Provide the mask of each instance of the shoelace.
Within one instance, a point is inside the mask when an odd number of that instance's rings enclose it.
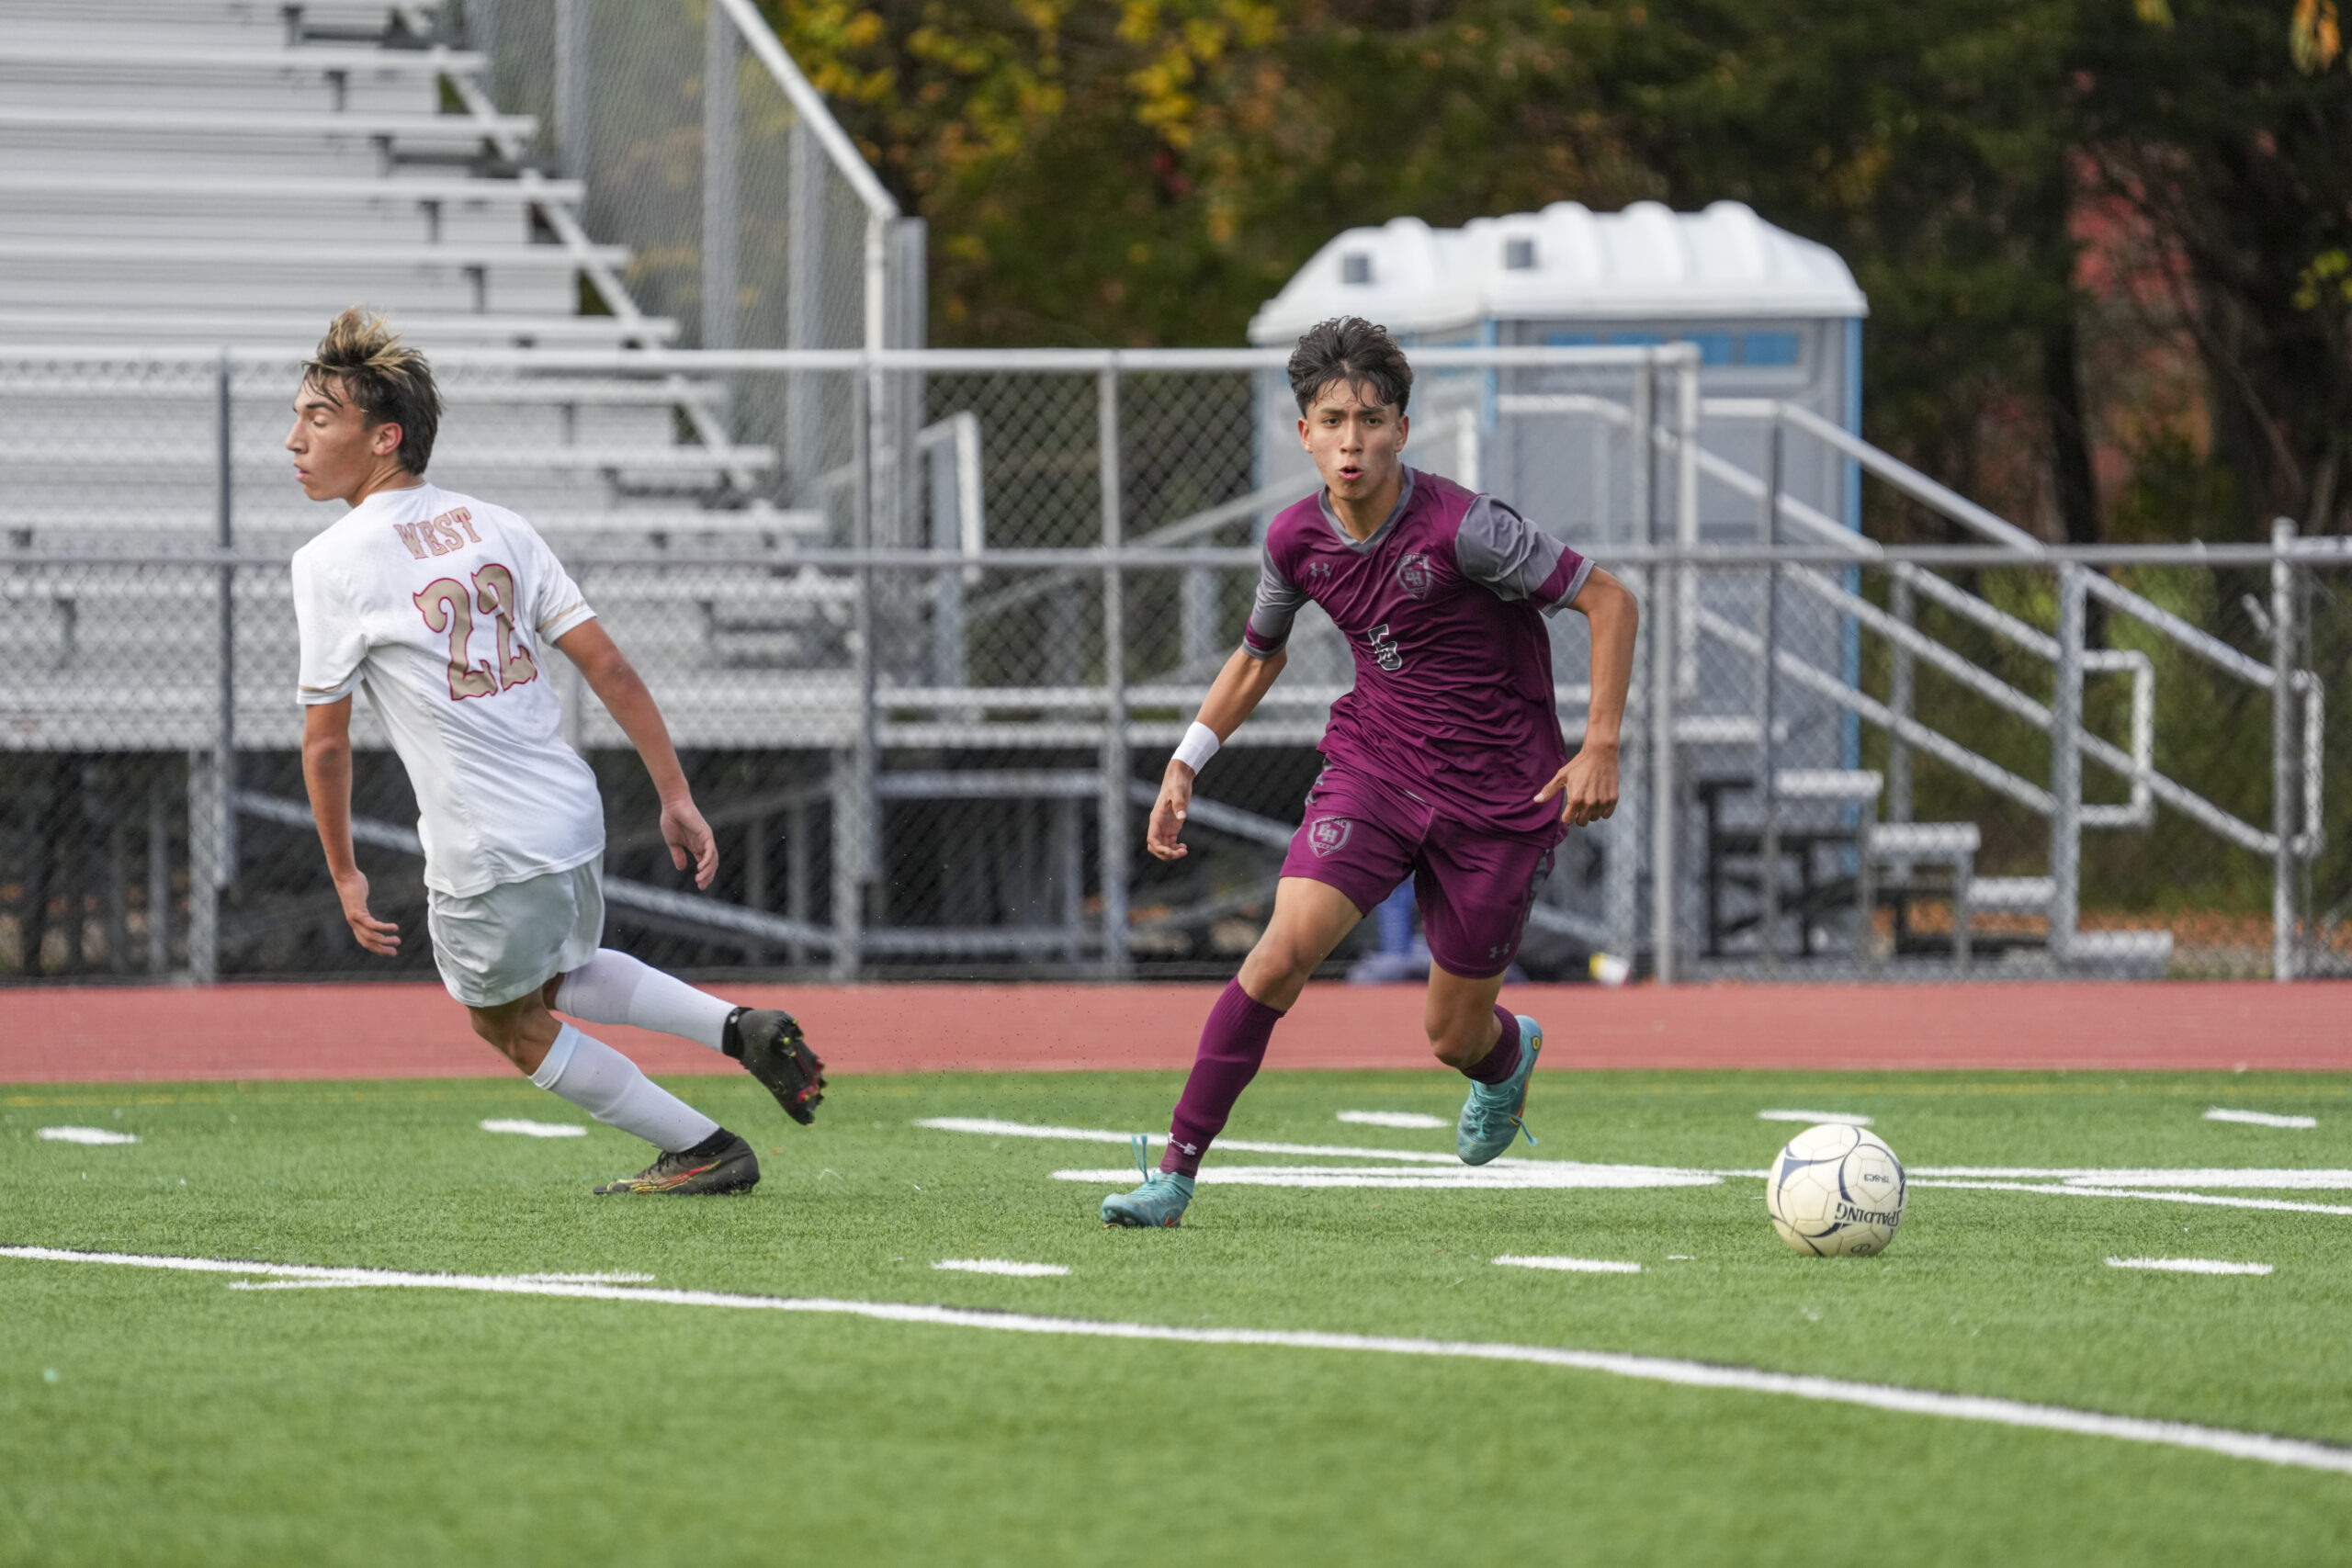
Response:
[[[1131,1152],[1133,1160],[1138,1172],[1148,1185],[1155,1175],[1148,1167],[1148,1136],[1139,1133],[1131,1134]]]

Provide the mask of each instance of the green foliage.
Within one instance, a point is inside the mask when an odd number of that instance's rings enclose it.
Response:
[[[2352,398],[2352,301],[2339,298],[2330,258],[2352,252],[2352,107],[2342,73],[2298,71],[2277,0],[1955,0],[1927,6],[1885,0],[1623,0],[1575,6],[1500,0],[765,0],[778,28],[890,182],[933,226],[933,333],[943,344],[1228,344],[1299,265],[1342,228],[1413,213],[1437,225],[1572,198],[1603,209],[1649,197],[1687,208],[1730,197],[1844,254],[1872,302],[1866,378],[1870,434],[1953,484],[2038,523],[2055,488],[2067,532],[2098,534],[2102,506],[2082,442],[2122,443],[2143,423],[2139,385],[2075,385],[2155,330],[2211,404],[2159,422],[2227,474],[2233,513],[2194,520],[2200,536],[2256,533],[2280,512],[2333,530],[2344,509]],[[2079,274],[2085,232],[2128,219],[2148,231],[2131,276],[2093,284]],[[1872,516],[1880,533],[1914,531],[1922,519],[1894,507]]]

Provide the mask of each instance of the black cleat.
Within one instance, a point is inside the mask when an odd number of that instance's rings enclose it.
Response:
[[[695,1195],[745,1191],[757,1184],[761,1174],[753,1151],[741,1137],[722,1129],[690,1150],[662,1154],[650,1167],[632,1177],[621,1178],[593,1189],[596,1195],[641,1194]]]
[[[785,1111],[798,1123],[810,1124],[825,1087],[822,1063],[808,1045],[800,1027],[792,1015],[777,1010],[738,1008],[727,1019],[721,1049],[742,1063],[748,1071],[770,1090]]]

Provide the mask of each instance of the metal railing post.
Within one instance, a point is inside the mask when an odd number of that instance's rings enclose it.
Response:
[[[1129,771],[1123,571],[1115,558],[1123,543],[1123,525],[1118,370],[1108,364],[1098,373],[1098,436],[1102,543],[1113,558],[1103,566],[1103,697],[1105,707],[1099,813],[1103,968],[1110,974],[1121,976],[1128,972],[1127,916],[1130,863],[1127,833],[1127,777]]]
[[[2273,865],[2273,979],[2282,983],[2295,977],[2297,800],[2301,782],[2295,754],[2294,660],[2296,638],[2295,570],[2289,554],[2298,532],[2294,522],[2280,517],[2272,524],[2271,606],[2271,740]]]
[[[1887,777],[1887,821],[1908,822],[1912,819],[1912,750],[1897,733],[1890,732]],[[1911,717],[1915,700],[1915,658],[1907,645],[1897,639],[1890,647],[1889,709],[1905,720]],[[1916,626],[1916,596],[1905,573],[1898,570],[1890,582],[1890,612],[1905,627]]]
[[[706,349],[727,350],[737,346],[739,193],[737,105],[738,39],[734,23],[722,7],[713,6],[707,17],[703,102],[702,254],[701,344]]]
[[[2069,560],[2059,567],[2057,661],[2051,719],[2052,748],[2049,788],[2052,796],[2050,863],[2053,891],[2048,917],[2050,952],[2062,964],[2069,959],[2079,922],[2081,806],[2081,715],[2086,591],[2083,568]]]

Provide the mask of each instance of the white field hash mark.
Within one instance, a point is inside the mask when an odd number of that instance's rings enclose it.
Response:
[[[2124,1258],[2110,1257],[2104,1261],[2110,1268],[2215,1275],[2240,1275],[2265,1276],[2273,1272],[2273,1266],[2267,1264],[2193,1258]]]
[[[1789,1109],[1770,1109],[1758,1111],[1758,1119],[1773,1122],[1802,1122],[1811,1124],[1836,1124],[1866,1127],[1873,1125],[1873,1119],[1867,1115],[1850,1113]]]
[[[1418,1112],[1352,1110],[1341,1110],[1336,1113],[1336,1119],[1341,1122],[1403,1130],[1442,1130],[1453,1124],[1439,1117]]]
[[[118,1145],[137,1144],[140,1140],[133,1134],[99,1128],[78,1126],[52,1126],[38,1129],[38,1135],[40,1139],[88,1145]]]
[[[2216,1107],[2205,1111],[2202,1119],[2211,1122],[2240,1123],[2275,1128],[2309,1130],[2317,1127],[2316,1118],[2309,1115],[2283,1114]]]
[[[1609,1273],[1640,1273],[1643,1266],[1634,1261],[1590,1259],[1563,1257],[1503,1255],[1494,1258],[1491,1263],[1500,1266],[1569,1272]]]
[[[2352,1449],[2296,1438],[2071,1409],[1990,1396],[1953,1393],[1657,1357],[1493,1342],[1454,1341],[1289,1330],[1194,1328],[893,1303],[766,1296],[493,1276],[422,1273],[181,1257],[130,1255],[19,1246],[0,1247],[0,1258],[362,1285],[850,1316],[876,1321],[1087,1338],[1303,1349],[1483,1360],[1557,1367],[1679,1386],[1764,1393],[1910,1414],[2173,1447],[2272,1464],[2352,1476]]]
[[[1633,1189],[1714,1185],[1726,1179],[1763,1180],[1767,1170],[1605,1165],[1504,1156],[1478,1168],[1462,1166],[1454,1154],[1410,1150],[1220,1138],[1217,1149],[1347,1160],[1393,1162],[1385,1166],[1204,1166],[1197,1179],[1203,1183],[1308,1188],[1374,1188],[1459,1190],[1602,1188]],[[1912,1186],[2147,1201],[2267,1211],[2352,1216],[2352,1207],[2270,1198],[2222,1196],[2179,1189],[2207,1187],[2266,1190],[2352,1190],[2352,1168],[2307,1169],[2207,1168],[2177,1169],[2022,1167],[1911,1167]],[[946,1117],[917,1120],[920,1128],[971,1134],[1125,1145],[1132,1134],[1118,1131],[1023,1123],[991,1119]],[[1052,1171],[1053,1179],[1095,1184],[1132,1182],[1132,1169],[1091,1168]],[[1164,1134],[1148,1134],[1150,1145],[1165,1145]]]
[[[540,1138],[586,1137],[587,1129],[580,1124],[558,1123],[521,1119],[485,1119],[480,1122],[480,1128],[486,1133],[521,1135]]]
[[[983,1258],[971,1259],[945,1259],[935,1261],[930,1266],[934,1269],[1003,1276],[1030,1278],[1067,1276],[1071,1272],[1069,1268],[1059,1265]]]

